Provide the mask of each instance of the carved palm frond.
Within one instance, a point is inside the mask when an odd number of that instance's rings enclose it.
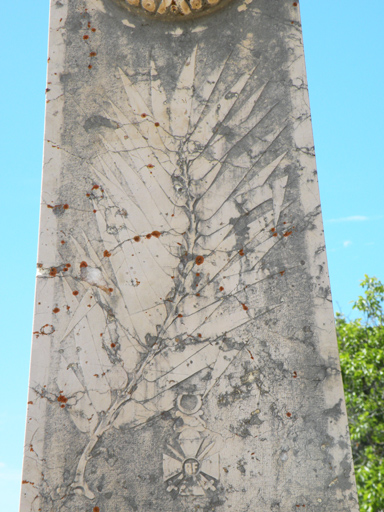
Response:
[[[182,68],[174,91],[166,91],[153,61],[148,78],[150,94],[144,95],[121,69],[121,82],[126,94],[125,106],[109,103],[114,115],[115,130],[104,130],[100,135],[104,149],[91,164],[95,183],[89,195],[95,209],[99,247],[101,241],[104,253],[98,254],[86,236],[73,240],[81,266],[80,277],[84,292],[79,301],[68,284],[64,284],[67,300],[75,312],[61,334],[64,351],[58,383],[69,397],[68,410],[78,429],[89,433],[90,439],[78,467],[76,485],[92,498],[84,480],[85,464],[96,441],[107,429],[125,424],[136,427],[158,413],[173,408],[176,385],[202,370],[211,369],[211,380],[207,381],[205,395],[212,388],[246,344],[242,329],[265,312],[267,308],[247,305],[247,288],[255,286],[264,277],[263,260],[280,239],[273,232],[284,206],[284,194],[287,177],[284,173],[285,153],[271,149],[283,130],[272,129],[267,121],[276,106],[262,99],[268,83],[247,95],[255,70],[251,70],[236,78],[224,92],[219,88],[227,63],[206,72],[206,80],[197,90],[195,82],[197,47]],[[83,346],[92,348],[75,351],[79,335]],[[236,348],[227,348],[226,339],[236,340]]]

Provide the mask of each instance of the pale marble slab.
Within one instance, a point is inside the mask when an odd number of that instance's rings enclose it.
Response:
[[[287,511],[354,512],[358,509],[334,325],[320,209],[298,3],[284,0],[253,0],[225,2],[165,1],[60,0],[51,2],[47,105],[38,271],[21,512],[206,512]]]

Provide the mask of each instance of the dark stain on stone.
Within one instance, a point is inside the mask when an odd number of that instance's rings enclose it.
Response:
[[[331,408],[325,410],[323,414],[335,420],[336,421],[338,421],[342,415],[344,415],[343,411],[341,409],[342,399],[340,399],[337,404],[336,404]]]
[[[243,460],[239,460],[237,463],[237,468],[240,473],[244,476],[246,475],[246,473],[245,462]]]
[[[207,504],[202,508],[202,512],[212,512],[216,510],[219,507],[225,504],[225,500],[221,498],[217,493],[216,495],[212,496]]]
[[[261,425],[264,421],[259,418],[258,413],[252,413],[250,417],[250,418],[243,420],[244,425],[248,425],[252,426],[257,425],[257,426]]]
[[[119,127],[118,123],[112,120],[100,115],[95,115],[90,117],[85,121],[84,125],[84,129],[88,132],[98,129],[101,127],[113,129],[118,129]]]
[[[145,336],[145,338],[146,342],[149,347],[153,347],[157,341],[158,340],[157,336],[153,336],[148,333]]]
[[[221,343],[220,345],[220,349],[226,352],[226,351],[237,350],[239,351],[244,347],[245,343],[239,342],[237,342],[229,338],[223,338]]]

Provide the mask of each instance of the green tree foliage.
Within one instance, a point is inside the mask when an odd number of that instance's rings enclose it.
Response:
[[[362,313],[362,317],[352,321],[347,321],[345,317],[339,313],[336,314],[336,324],[349,424],[361,512],[384,512],[384,314],[383,310],[384,296],[384,285],[374,277],[370,278],[366,275],[361,285],[364,290],[364,294],[358,298],[352,307]]]

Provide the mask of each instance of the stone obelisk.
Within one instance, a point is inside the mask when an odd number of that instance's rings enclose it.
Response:
[[[332,310],[319,199],[298,2],[282,0],[51,0],[45,142],[38,268],[21,512],[286,512],[296,510],[319,512],[358,512],[358,508]]]

